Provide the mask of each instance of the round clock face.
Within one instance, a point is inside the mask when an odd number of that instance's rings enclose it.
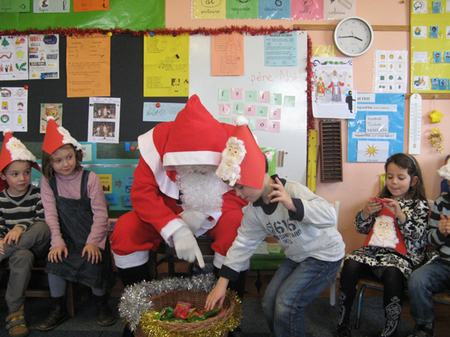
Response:
[[[334,31],[334,39],[336,46],[342,54],[349,56],[358,56],[364,54],[371,47],[373,40],[373,30],[369,23],[363,19],[358,17],[349,17],[339,22]]]

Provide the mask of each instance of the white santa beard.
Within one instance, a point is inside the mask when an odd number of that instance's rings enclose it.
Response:
[[[222,195],[228,191],[228,187],[215,174],[216,167],[212,166],[180,166],[176,168],[177,174],[176,179],[181,192],[181,199],[184,210],[195,210],[205,212],[216,212],[221,210],[223,200]]]
[[[369,242],[369,245],[385,247],[392,248],[396,248],[397,244],[399,243],[399,239],[397,238],[395,230],[381,230],[374,228],[374,231],[372,236]],[[379,232],[387,232],[390,234],[386,236],[383,236],[379,235]]]

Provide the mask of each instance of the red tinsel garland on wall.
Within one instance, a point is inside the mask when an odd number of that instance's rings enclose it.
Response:
[[[205,28],[187,29],[183,28],[171,29],[162,29],[133,31],[129,29],[114,28],[109,30],[96,28],[85,29],[75,28],[63,28],[59,27],[53,28],[49,28],[45,30],[29,29],[23,31],[11,30],[0,31],[0,35],[18,35],[41,34],[57,34],[65,36],[69,35],[80,36],[95,34],[106,34],[110,36],[118,34],[130,34],[134,36],[155,35],[178,35],[182,34],[197,35],[195,34],[209,35],[230,34],[235,32],[249,34],[253,36],[258,35],[266,35],[277,32],[289,32],[301,29],[291,29],[280,26],[276,27],[263,27],[257,28],[246,26],[229,26],[231,27],[213,28]],[[312,79],[313,75],[311,58],[312,56],[312,42],[308,35],[308,48],[307,73],[307,130],[314,129],[315,122],[312,112]]]

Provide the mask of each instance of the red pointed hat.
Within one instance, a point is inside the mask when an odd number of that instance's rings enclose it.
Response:
[[[265,156],[259,147],[252,133],[248,127],[248,122],[245,117],[240,116],[235,119],[236,127],[232,137],[227,140],[226,147],[222,153],[222,160],[216,173],[221,179],[225,181],[231,186],[238,184],[262,190],[264,181],[266,162]]]
[[[52,116],[47,117],[48,122],[46,132],[43,143],[42,150],[49,154],[51,154],[59,148],[64,145],[68,144],[72,144],[76,150],[82,150],[82,146],[74,139],[66,129],[61,126],[57,124]]]
[[[3,130],[4,135],[4,139],[2,149],[0,156],[0,172],[4,170],[4,168],[12,162],[20,160],[23,161],[30,161],[33,167],[40,171],[40,167],[36,162],[36,158],[25,146],[21,141],[12,135],[12,130],[8,129]]]
[[[382,237],[377,234],[374,228],[377,222],[373,225],[364,243],[364,247],[368,246],[372,246],[388,248],[394,249],[396,251],[401,254],[407,254],[407,249],[405,244],[396,219],[394,214],[387,207],[383,207],[376,219],[379,220],[385,220],[392,223],[395,231],[395,238],[392,234],[387,236]]]
[[[221,158],[221,153],[228,137],[227,132],[223,124],[218,122],[202,104],[198,96],[194,95],[189,98],[184,109],[180,111],[172,124],[165,148],[163,158],[163,165],[166,170],[173,170],[175,166],[184,165],[211,165],[218,166]]]

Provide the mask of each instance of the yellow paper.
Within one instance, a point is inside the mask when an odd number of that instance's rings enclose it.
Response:
[[[99,177],[102,185],[103,191],[105,193],[111,193],[112,191],[112,174],[98,174]]]
[[[226,1],[214,0],[193,0],[193,19],[226,19]]]
[[[211,35],[211,76],[235,76],[244,75],[244,34],[234,33],[233,34]]]
[[[177,36],[165,35],[144,36],[144,97],[185,97],[189,96],[189,34],[182,34]]]
[[[96,35],[74,36],[67,36],[67,97],[73,97],[110,96],[110,37],[102,34]]]

